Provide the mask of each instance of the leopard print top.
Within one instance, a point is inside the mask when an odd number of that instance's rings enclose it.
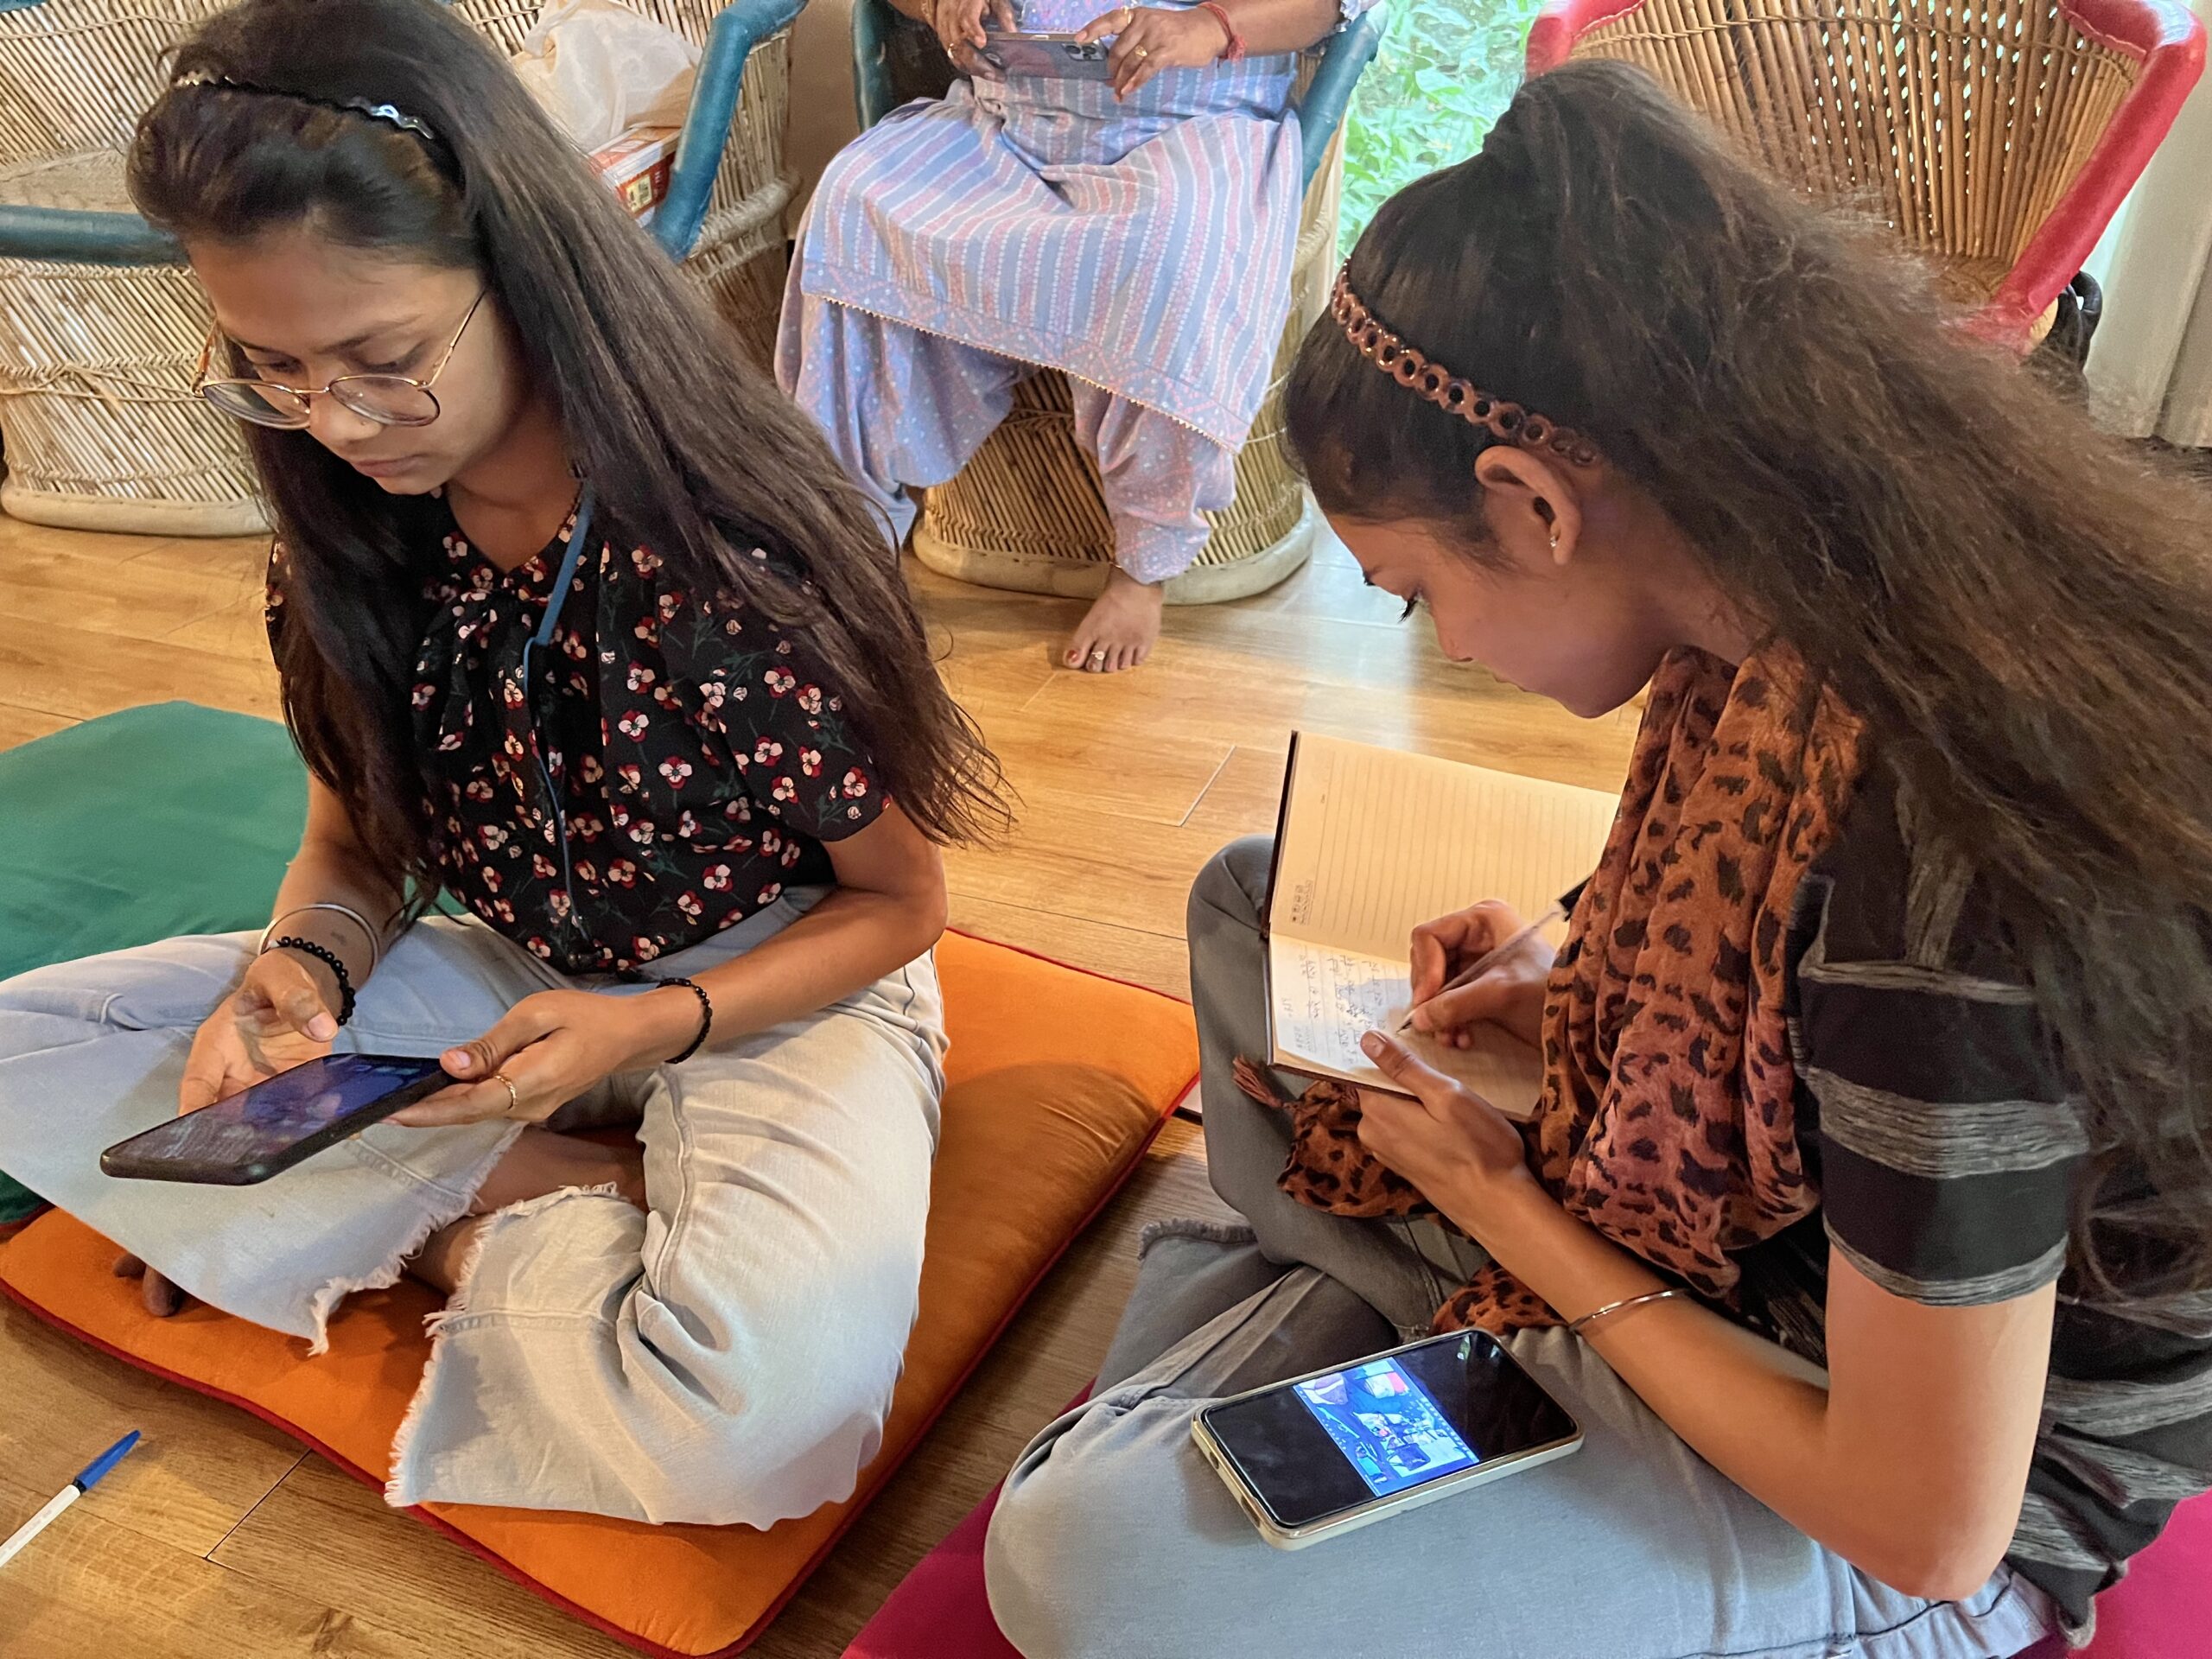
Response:
[[[1812,1213],[1819,1199],[1799,1153],[1785,1014],[1785,937],[1799,880],[1839,832],[1866,761],[1864,726],[1784,648],[1766,646],[1737,669],[1694,650],[1671,653],[1656,675],[1613,830],[1548,981],[1543,1031],[1545,1085],[1536,1116],[1523,1131],[1533,1170],[1568,1211],[1708,1300],[1732,1304],[1739,1276],[1733,1255]],[[1433,1214],[1417,1191],[1377,1163],[1357,1141],[1358,1093],[1346,1084],[1321,1082],[1293,1103],[1294,1144],[1280,1185],[1309,1206],[1352,1217]],[[1452,1296],[1437,1314],[1437,1327],[1501,1331],[1557,1322],[1541,1300],[1493,1265]],[[1267,1073],[1243,1064],[1238,1081],[1261,1099],[1281,1098]]]

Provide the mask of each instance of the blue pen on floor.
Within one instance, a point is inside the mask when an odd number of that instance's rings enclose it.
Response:
[[[81,1496],[100,1480],[135,1446],[141,1436],[135,1429],[96,1459],[18,1529],[0,1544],[0,1566],[3,1566]]]

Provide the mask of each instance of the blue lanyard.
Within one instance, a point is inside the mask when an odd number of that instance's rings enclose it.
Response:
[[[574,524],[539,626],[523,648],[520,667],[524,712],[534,726],[536,709],[533,695],[534,653],[550,644],[588,542],[595,503],[592,488],[587,483],[579,496]],[[538,773],[548,810],[553,817],[561,864],[563,891],[570,896],[571,907],[563,922],[574,919],[574,891],[568,833],[560,797],[544,759],[544,747],[542,740],[534,744]]]
[[[594,509],[594,496],[592,487],[587,484],[580,493],[575,510],[574,527],[565,546],[563,560],[548,598],[546,610],[539,626],[525,650],[525,667],[530,650],[550,644],[563,603],[569,590],[587,543]]]

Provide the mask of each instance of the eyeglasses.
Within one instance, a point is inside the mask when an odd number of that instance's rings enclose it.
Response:
[[[488,290],[480,290],[429,374],[422,379],[386,373],[361,373],[335,377],[321,388],[301,388],[256,378],[209,378],[215,347],[221,338],[219,326],[210,330],[195,374],[194,391],[216,408],[239,419],[264,427],[297,430],[310,425],[312,397],[327,394],[353,413],[379,425],[419,427],[435,422],[442,410],[432,387],[451,359]]]

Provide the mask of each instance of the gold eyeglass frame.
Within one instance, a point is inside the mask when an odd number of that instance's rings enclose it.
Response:
[[[216,344],[223,338],[219,323],[212,325],[195,371],[194,393],[221,413],[245,423],[282,430],[303,430],[312,423],[312,407],[303,407],[296,420],[260,421],[218,402],[210,393],[217,385],[269,390],[299,399],[304,404],[316,396],[334,396],[348,411],[381,426],[422,427],[435,422],[442,410],[433,387],[451,360],[467,329],[488,295],[488,289],[480,289],[428,377],[420,378],[388,373],[358,373],[334,377],[320,388],[302,388],[257,378],[211,375]],[[430,413],[420,420],[394,419],[386,413],[365,409],[348,400],[340,389],[349,382],[373,381],[387,386],[404,387],[421,392],[430,400]]]

